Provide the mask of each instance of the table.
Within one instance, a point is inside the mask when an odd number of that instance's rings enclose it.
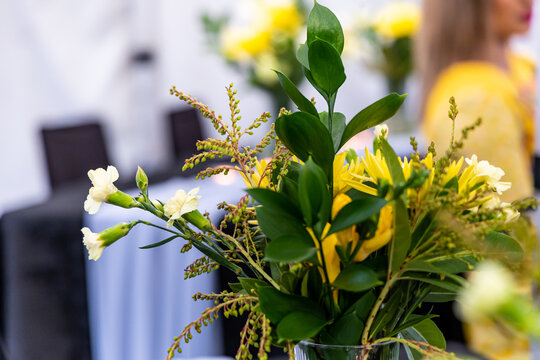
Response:
[[[201,255],[195,248],[184,254],[179,253],[184,240],[178,239],[158,248],[142,250],[137,247],[157,242],[168,237],[165,231],[139,224],[127,236],[105,249],[102,256],[97,262],[86,261],[92,355],[94,360],[115,360],[119,359],[162,360],[174,337],[182,331],[185,325],[197,318],[201,312],[209,306],[210,302],[194,302],[191,297],[197,291],[213,291],[216,287],[216,275],[206,274],[184,281],[184,268]],[[187,192],[196,186],[200,186],[199,211],[210,211],[214,223],[224,215],[217,212],[216,205],[223,201],[236,203],[243,194],[244,184],[237,175],[235,181],[229,184],[219,184],[211,180],[197,181],[187,178],[175,179],[150,187],[150,197],[165,201],[181,188]],[[162,221],[139,209],[124,209],[104,204],[96,215],[85,215],[83,223],[96,233],[120,222],[141,219],[164,225]],[[182,358],[222,355],[222,334],[220,325],[215,323],[203,329],[202,335],[195,332],[192,341],[183,347]]]
[[[91,360],[89,337],[84,266],[84,250],[81,245],[82,205],[88,190],[88,181],[60,188],[44,203],[8,213],[2,216],[0,230],[3,278],[4,282],[3,290],[4,318],[7,350],[10,360],[42,359],[47,360]]]

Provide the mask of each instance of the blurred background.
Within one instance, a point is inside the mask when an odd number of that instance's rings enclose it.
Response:
[[[191,143],[199,137],[216,136],[210,122],[197,118],[191,127],[174,130],[172,122],[186,106],[170,93],[171,86],[194,96],[226,117],[228,108],[225,86],[233,82],[238,91],[241,111],[246,123],[267,110],[275,117],[276,109],[287,105],[279,94],[271,68],[278,68],[292,78],[299,78],[288,57],[305,38],[304,20],[311,3],[307,1],[297,9],[298,13],[281,13],[283,23],[272,23],[277,27],[282,26],[286,36],[278,40],[252,36],[259,19],[268,14],[257,14],[257,0],[199,1],[175,0],[96,0],[87,2],[18,0],[0,2],[0,161],[2,168],[0,179],[0,208],[3,248],[2,356],[11,359],[154,359],[154,353],[163,354],[173,336],[180,332],[186,321],[170,324],[173,334],[156,342],[155,348],[128,355],[111,350],[114,341],[96,340],[100,333],[87,322],[94,315],[94,324],[106,318],[107,299],[99,298],[101,279],[115,277],[106,272],[120,266],[117,293],[128,298],[150,296],[153,290],[130,291],[138,280],[124,281],[136,264],[127,262],[120,264],[110,256],[99,271],[99,265],[85,263],[79,228],[92,221],[83,219],[82,204],[89,184],[88,180],[75,191],[56,195],[52,189],[65,189],[69,182],[58,187],[51,173],[59,162],[79,155],[89,157],[106,149],[102,157],[119,169],[121,180],[130,185],[138,164],[160,181],[181,175],[182,142]],[[391,123],[392,143],[401,154],[408,153],[409,134],[419,136],[420,100],[419,82],[412,63],[410,34],[393,50],[380,53],[381,39],[373,25],[388,4],[396,2],[420,6],[420,1],[394,1],[342,0],[322,4],[330,7],[342,22],[347,42],[344,57],[347,80],[341,91],[336,108],[350,119],[359,110],[392,91],[409,93],[406,104]],[[59,159],[50,156],[59,140],[47,137],[47,131],[88,124],[98,124],[97,137],[85,137],[88,155],[61,150]],[[136,342],[144,342],[147,335],[132,329],[128,336],[124,329],[145,324],[133,322],[133,314],[147,307],[159,307],[159,301],[132,305],[112,329],[124,350]],[[540,47],[539,17],[535,17],[529,33],[512,39],[512,49],[532,59],[538,58]],[[224,330],[212,333],[214,348],[209,351],[203,340],[187,351],[185,358],[225,354]],[[158,277],[178,271],[177,280],[162,286],[181,286],[183,265],[170,265],[153,274]],[[38,348],[47,343],[55,351],[62,349],[61,355],[32,357],[29,346]],[[65,335],[66,343],[50,343],[47,328]],[[370,133],[355,139],[354,147],[360,149],[372,141]],[[30,335],[22,323],[28,319],[39,322],[45,312],[44,326],[33,325]],[[160,260],[145,252],[147,269],[154,269]],[[196,317],[197,308],[176,309],[187,319]],[[415,21],[417,14],[406,5],[397,11]],[[42,297],[59,301],[50,308],[36,306]],[[318,97],[304,82],[300,87],[310,97]],[[129,250],[119,244],[117,250],[127,259]],[[62,249],[62,257],[50,257],[56,246]],[[71,313],[65,323],[51,317],[60,315]],[[104,217],[93,223],[100,228],[108,222]],[[52,270],[45,261],[62,263]],[[194,291],[178,290],[189,299]],[[67,174],[67,178],[80,179],[80,174]],[[141,242],[150,235],[139,232]],[[260,47],[274,49],[267,55]],[[70,332],[78,342],[69,341]],[[257,134],[262,135],[266,129],[260,128]],[[64,280],[54,280],[59,273]],[[134,243],[125,245],[136,250]],[[26,239],[16,244],[14,239]],[[88,290],[83,286],[88,278]]]

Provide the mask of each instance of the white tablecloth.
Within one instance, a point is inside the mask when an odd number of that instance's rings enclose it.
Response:
[[[92,353],[95,360],[161,360],[165,358],[166,351],[173,341],[173,337],[178,335],[186,325],[197,318],[203,310],[210,306],[209,302],[193,302],[192,295],[198,291],[215,291],[217,279],[214,274],[206,274],[184,281],[184,268],[202,254],[194,249],[183,255],[179,252],[185,240],[176,239],[161,247],[144,250],[137,248],[169,237],[165,231],[139,224],[128,235],[105,250],[97,262],[87,260],[87,279]],[[150,187],[150,197],[165,201],[179,189],[189,190],[200,185],[199,211],[210,211],[213,221],[219,220],[223,213],[218,213],[216,206],[219,202],[226,201],[235,203],[243,194],[242,189],[246,187],[238,177],[230,185],[219,185],[212,180],[196,181],[192,179],[176,179]],[[164,222],[139,209],[123,209],[104,203],[96,215],[86,215],[83,221],[94,233],[121,222],[140,219],[151,220],[156,224],[164,226]],[[178,358],[189,358],[222,355],[222,335],[220,323],[214,323],[203,329],[202,334],[193,333],[193,340],[188,344],[183,344],[183,353]]]

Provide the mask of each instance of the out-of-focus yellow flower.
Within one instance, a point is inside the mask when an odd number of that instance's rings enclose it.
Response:
[[[387,205],[381,209],[377,229],[375,235],[370,239],[365,240],[362,244],[354,260],[359,262],[364,260],[373,252],[381,248],[390,242],[394,233],[394,218],[392,205]]]
[[[269,25],[271,26],[271,30],[277,30],[285,32],[288,36],[296,36],[301,28],[304,20],[297,7],[295,2],[285,2],[281,4],[272,4],[267,7],[267,13],[269,17]]]
[[[268,30],[255,30],[232,28],[224,30],[222,41],[222,52],[227,59],[237,61],[250,61],[254,57],[266,51],[270,48],[272,35]]]
[[[421,18],[421,12],[419,6],[413,3],[400,1],[402,2],[392,2],[381,10],[375,25],[375,29],[383,38],[394,39],[413,36],[416,32],[419,26]]]

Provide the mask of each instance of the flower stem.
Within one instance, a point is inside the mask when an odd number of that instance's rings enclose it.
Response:
[[[372,309],[365,326],[362,334],[362,338],[361,342],[364,346],[368,344],[369,337],[369,333],[373,324],[373,322],[378,312],[390,289],[397,280],[401,273],[402,272],[398,272],[388,279],[380,293],[377,299],[375,304]]]

